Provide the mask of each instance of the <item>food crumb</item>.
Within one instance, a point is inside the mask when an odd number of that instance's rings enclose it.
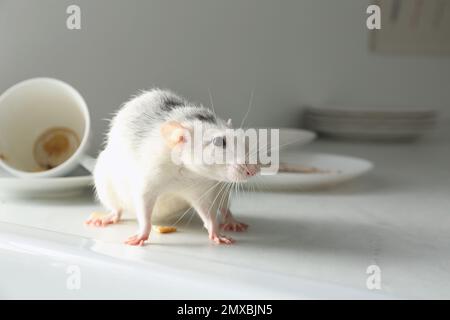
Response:
[[[172,226],[153,226],[153,229],[158,232],[161,233],[172,233],[177,231],[177,228]]]

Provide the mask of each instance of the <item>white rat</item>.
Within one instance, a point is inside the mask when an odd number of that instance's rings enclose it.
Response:
[[[232,182],[243,181],[259,173],[259,165],[239,161],[223,164],[208,164],[192,161],[193,151],[187,142],[195,142],[195,135],[200,127],[209,132],[201,138],[201,149],[207,158],[220,149],[227,152],[227,139],[237,138],[227,136],[231,123],[220,119],[209,109],[188,102],[170,91],[155,89],[142,93],[126,103],[112,119],[105,149],[100,153],[94,171],[96,193],[101,203],[111,212],[107,217],[90,219],[89,223],[95,226],[117,223],[120,219],[123,211],[135,212],[139,227],[137,233],[126,240],[128,245],[142,245],[148,240],[151,229],[152,214],[156,201],[160,198],[169,195],[187,202],[196,210],[202,220],[211,240],[217,243],[232,244],[234,240],[222,234],[220,230],[244,231],[248,226],[235,220],[228,207],[228,199]],[[174,163],[172,156],[175,149],[179,155],[180,163]],[[216,218],[221,218],[221,225]]]

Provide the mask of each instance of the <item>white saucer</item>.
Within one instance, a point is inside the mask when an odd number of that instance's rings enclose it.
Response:
[[[13,177],[2,171],[0,171],[0,196],[27,198],[31,197],[36,198],[50,198],[70,196],[78,194],[92,186],[93,182],[93,177],[81,167],[69,176],[65,177],[47,178],[40,178],[30,179]]]
[[[313,132],[308,130],[293,128],[279,128],[279,149],[281,150],[297,148],[301,146],[305,145],[311,142],[315,139],[317,135]]]
[[[248,183],[243,185],[250,190],[299,190],[314,189],[333,186],[353,179],[366,173],[372,169],[373,165],[370,161],[363,159],[351,157],[327,154],[304,153],[288,154],[280,156],[282,162],[292,164],[296,164],[328,171],[323,173],[279,173],[275,175],[262,175],[251,179]]]
[[[437,112],[431,109],[421,108],[365,108],[333,107],[330,106],[326,107],[312,107],[306,108],[303,120],[306,127],[317,132],[331,137],[342,138],[347,138],[357,140],[410,140],[415,139],[431,130],[435,127],[437,119]]]

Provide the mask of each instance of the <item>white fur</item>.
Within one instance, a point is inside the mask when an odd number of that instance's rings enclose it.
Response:
[[[181,208],[186,201],[198,212],[213,239],[218,233],[218,227],[216,219],[217,210],[226,210],[228,203],[228,194],[227,185],[223,183],[227,178],[238,179],[242,173],[236,166],[202,166],[191,164],[187,159],[187,150],[183,150],[184,165],[180,166],[171,161],[171,150],[161,136],[160,127],[164,121],[156,121],[149,134],[137,145],[133,138],[139,128],[130,126],[132,120],[160,104],[164,97],[175,95],[169,91],[153,90],[145,92],[126,103],[112,120],[105,149],[100,153],[94,172],[95,185],[98,197],[102,204],[114,214],[119,215],[124,211],[135,212],[139,225],[137,238],[146,240],[150,231],[152,214],[157,199],[169,195],[169,199],[180,199],[178,203]],[[196,126],[205,124],[198,120],[184,121],[189,113],[195,111],[195,106],[188,106],[170,111],[170,120],[175,120],[192,129]],[[223,131],[227,128],[226,123],[221,120],[217,124],[207,124]]]

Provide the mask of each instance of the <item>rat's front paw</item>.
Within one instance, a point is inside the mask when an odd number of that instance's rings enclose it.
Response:
[[[98,227],[104,227],[111,224],[115,224],[119,222],[120,218],[120,215],[116,213],[106,214],[98,212],[93,212],[89,218],[85,221],[85,224],[88,225]]]
[[[149,236],[149,234],[145,234],[147,235],[134,235],[129,237],[124,243],[129,245],[136,246],[143,246],[146,240],[148,240]]]
[[[248,225],[244,223],[239,222],[235,220],[231,221],[228,221],[220,225],[220,228],[225,231],[233,231],[240,232],[245,231],[248,229]]]
[[[236,241],[231,238],[220,234],[215,233],[211,233],[209,236],[210,240],[211,240],[217,244],[232,244]]]

